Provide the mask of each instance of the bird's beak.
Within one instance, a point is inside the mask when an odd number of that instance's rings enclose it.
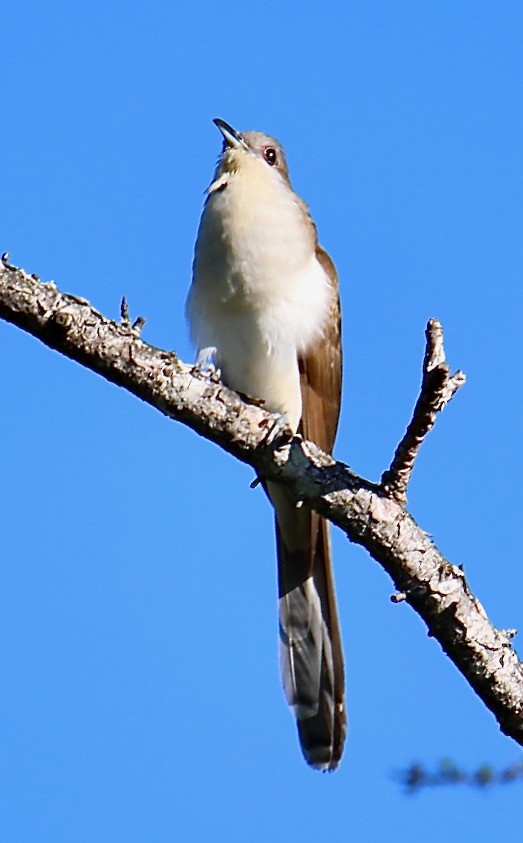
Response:
[[[247,145],[241,135],[226,122],[219,118],[212,119],[213,121],[224,137],[226,145],[231,148],[241,148],[248,149]]]

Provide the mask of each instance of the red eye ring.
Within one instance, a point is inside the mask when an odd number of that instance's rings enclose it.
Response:
[[[276,150],[272,147],[265,147],[263,150],[263,154],[266,161],[270,166],[274,166],[277,162],[277,155]]]

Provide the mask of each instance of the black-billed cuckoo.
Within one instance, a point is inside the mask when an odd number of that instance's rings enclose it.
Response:
[[[333,447],[339,416],[342,369],[338,280],[334,264],[318,243],[316,228],[306,206],[292,189],[283,148],[275,139],[253,130],[240,134],[221,119],[214,120],[224,139],[223,151],[206,198],[196,241],[192,282],[187,301],[187,316],[201,366],[213,362],[227,387],[262,401],[266,410],[283,414],[291,428],[330,453]],[[296,716],[301,747],[306,761],[319,770],[334,770],[340,761],[346,732],[343,656],[331,562],[328,522],[307,508],[296,506],[283,487],[267,482],[265,488],[275,510],[278,569],[281,674],[287,699]]]

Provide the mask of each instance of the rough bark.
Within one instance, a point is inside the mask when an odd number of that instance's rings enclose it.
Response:
[[[296,435],[292,437],[281,420],[225,388],[216,377],[204,377],[172,353],[153,347],[140,339],[138,327],[132,327],[126,317],[121,324],[107,319],[82,298],[62,294],[53,283],[47,284],[4,262],[0,262],[0,317],[24,329],[48,345],[129,391],[170,417],[185,424],[255,469],[258,476],[285,484],[295,498],[323,515],[343,530],[351,540],[365,547],[390,575],[399,593],[394,599],[407,601],[424,620],[429,630],[497,720],[502,731],[523,746],[523,668],[509,642],[514,632],[496,629],[469,588],[462,570],[446,560],[404,507],[406,487],[420,443],[441,409],[463,381],[460,373],[450,376],[444,360],[441,326],[432,320],[427,327],[427,348],[421,392],[412,421],[381,484],[371,484]]]

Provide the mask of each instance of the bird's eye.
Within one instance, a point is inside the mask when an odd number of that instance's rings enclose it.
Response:
[[[272,147],[265,147],[263,151],[264,158],[270,166],[274,166],[276,164],[277,158],[276,150]]]

